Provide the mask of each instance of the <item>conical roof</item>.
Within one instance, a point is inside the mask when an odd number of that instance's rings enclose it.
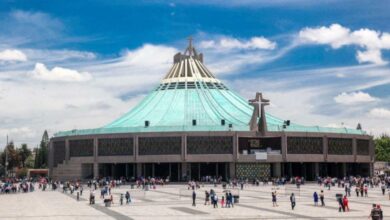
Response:
[[[174,61],[172,66],[157,88],[148,95],[142,102],[129,112],[120,118],[105,126],[104,128],[112,128],[135,127],[150,131],[220,131],[232,129],[239,130],[249,130],[248,124],[253,111],[253,107],[249,105],[247,101],[230,90],[213,75],[203,63],[203,54],[198,54],[190,41],[189,45],[183,54],[179,53],[174,56]],[[148,123],[147,127],[144,123]]]
[[[74,130],[62,132],[58,132],[55,136],[59,136],[93,134],[114,133],[141,132],[171,132],[194,131],[250,131],[249,125],[253,111],[253,107],[246,100],[226,86],[211,73],[203,63],[203,54],[198,54],[196,50],[192,45],[191,39],[190,42],[184,53],[179,53],[174,56],[173,65],[157,87],[152,91],[137,105],[127,113],[116,120],[103,127],[95,129]],[[326,128],[315,126],[303,126],[293,123],[288,126],[284,126],[284,120],[278,118],[266,113],[267,131],[284,131],[321,132],[347,133],[360,134],[364,133],[363,131],[354,129],[338,128]]]

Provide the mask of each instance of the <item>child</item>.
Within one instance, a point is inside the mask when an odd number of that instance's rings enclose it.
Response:
[[[349,203],[348,205],[349,202],[346,195],[345,195],[343,199],[343,204],[346,210],[349,211],[350,211],[349,208]]]
[[[226,197],[222,196],[221,201],[221,206],[223,209],[225,202],[225,198]]]

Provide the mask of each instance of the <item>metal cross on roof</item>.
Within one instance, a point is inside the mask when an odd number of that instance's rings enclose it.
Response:
[[[264,135],[267,129],[266,119],[264,107],[268,105],[270,103],[269,99],[264,99],[262,93],[257,92],[255,98],[256,99],[251,99],[249,100],[249,104],[253,106],[254,108],[252,116],[250,123],[250,127],[251,131],[260,131]],[[259,118],[259,121],[256,120]]]
[[[197,53],[194,47],[193,46],[192,42],[193,40],[192,36],[189,36],[188,39],[188,46],[185,51],[184,53],[185,55],[188,51],[188,55],[191,56],[197,56]]]

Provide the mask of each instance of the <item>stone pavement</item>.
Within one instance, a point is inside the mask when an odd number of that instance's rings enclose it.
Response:
[[[131,189],[128,185],[113,189],[114,203],[111,207],[105,207],[100,196],[100,190],[96,191],[96,204],[92,206],[88,204],[89,190],[85,185],[80,201],[76,201],[76,195],[65,194],[59,191],[38,191],[31,193],[22,194],[0,195],[0,219],[54,219],[58,220],[65,219],[117,219],[121,220],[142,219],[184,219],[188,220],[195,219],[367,219],[373,202],[381,205],[386,219],[390,219],[390,201],[387,194],[383,197],[379,188],[369,189],[368,198],[356,197],[352,187],[352,194],[349,198],[350,212],[338,213],[338,205],[335,198],[335,194],[345,192],[342,188],[333,187],[330,191],[324,188],[326,207],[314,207],[312,196],[314,191],[320,192],[320,187],[315,184],[302,185],[299,191],[292,185],[278,187],[272,186],[247,186],[242,191],[235,189],[231,192],[240,195],[240,202],[233,208],[214,208],[210,205],[204,205],[204,191],[215,187],[207,185],[197,190],[197,205],[193,208],[191,198],[192,191],[187,189],[187,185],[170,185],[147,191]],[[133,202],[129,205],[119,205],[120,193],[124,193],[129,190]],[[291,210],[289,199],[291,192],[295,192],[297,205],[294,211]],[[278,207],[272,207],[271,192],[276,190],[278,195]],[[220,185],[215,189],[220,199],[224,193]]]

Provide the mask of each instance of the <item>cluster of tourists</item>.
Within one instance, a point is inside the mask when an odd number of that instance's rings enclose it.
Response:
[[[140,177],[136,180],[135,184],[136,183],[137,188],[147,189],[151,188],[155,190],[157,185],[163,186],[169,183],[169,177],[165,178],[153,177],[143,178],[145,177]]]
[[[24,192],[22,193],[33,192],[35,188],[34,186],[35,184],[36,183],[28,180],[6,180],[3,182],[4,181],[0,181],[0,195],[1,193],[8,194],[13,193],[17,193]]]
[[[213,205],[214,208],[218,208],[219,207],[219,203],[221,208],[234,208],[235,198],[238,198],[238,196],[234,196],[230,190],[225,190],[223,194],[222,194],[220,199],[214,189],[210,189],[210,191],[205,190],[205,200],[204,205]],[[196,196],[197,198],[196,192],[195,190],[192,190],[192,206],[196,206]]]
[[[39,178],[22,178],[24,179],[18,178],[7,178],[0,180],[0,194],[21,193],[33,192],[37,186],[38,184],[38,189],[45,191],[49,186],[49,182],[47,178],[41,177]]]

